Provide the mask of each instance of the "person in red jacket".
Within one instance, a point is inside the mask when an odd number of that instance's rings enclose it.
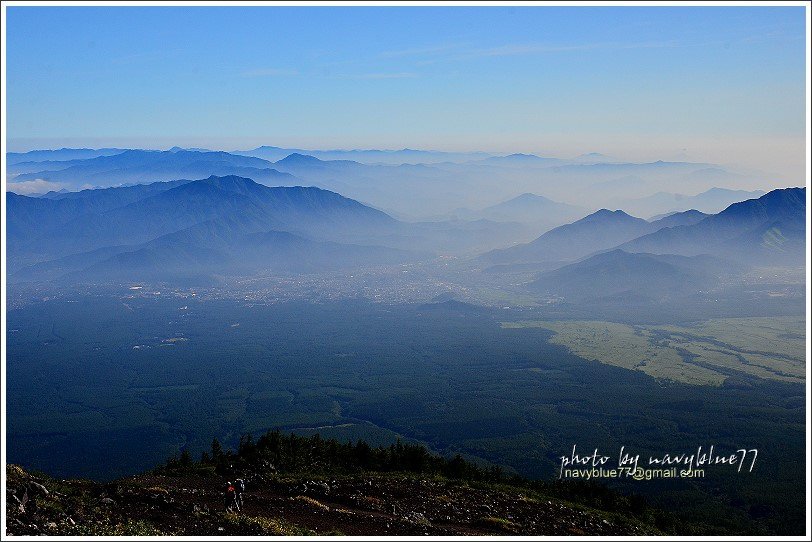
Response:
[[[239,512],[239,504],[237,500],[237,495],[235,486],[228,480],[225,485],[225,491],[224,500],[225,508],[226,512],[230,512],[235,509]]]

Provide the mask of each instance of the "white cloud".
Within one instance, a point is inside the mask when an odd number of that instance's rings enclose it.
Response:
[[[61,183],[50,182],[42,179],[38,179],[34,180],[17,182],[11,182],[7,183],[7,191],[22,195],[43,194],[52,191],[57,191],[62,189],[66,186]]]

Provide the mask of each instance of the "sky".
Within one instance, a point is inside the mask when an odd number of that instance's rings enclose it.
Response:
[[[805,169],[805,13],[803,7],[258,7],[20,7],[7,7],[7,134],[9,151],[68,146],[166,148],[176,145],[234,150],[266,145],[311,148],[408,148],[534,153],[559,157],[594,151],[634,160],[683,158],[744,166],[796,178]]]

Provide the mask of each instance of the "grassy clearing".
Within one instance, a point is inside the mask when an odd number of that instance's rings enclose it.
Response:
[[[803,318],[767,317],[763,318],[730,318],[709,320],[685,326],[636,326],[600,321],[527,321],[502,323],[504,328],[544,328],[556,333],[549,342],[562,345],[580,357],[632,370],[639,370],[654,377],[701,385],[720,385],[733,371],[761,378],[803,383],[805,373],[805,323]]]

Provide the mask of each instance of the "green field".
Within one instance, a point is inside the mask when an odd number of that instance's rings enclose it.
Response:
[[[535,321],[503,322],[504,329],[541,328],[555,332],[550,342],[564,346],[579,357],[633,370],[639,370],[653,377],[700,385],[721,385],[727,378],[745,375],[766,379],[803,383],[805,375],[805,322],[803,318],[791,317],[764,317],[760,318],[735,318],[713,319],[685,325],[631,325],[601,321]]]

